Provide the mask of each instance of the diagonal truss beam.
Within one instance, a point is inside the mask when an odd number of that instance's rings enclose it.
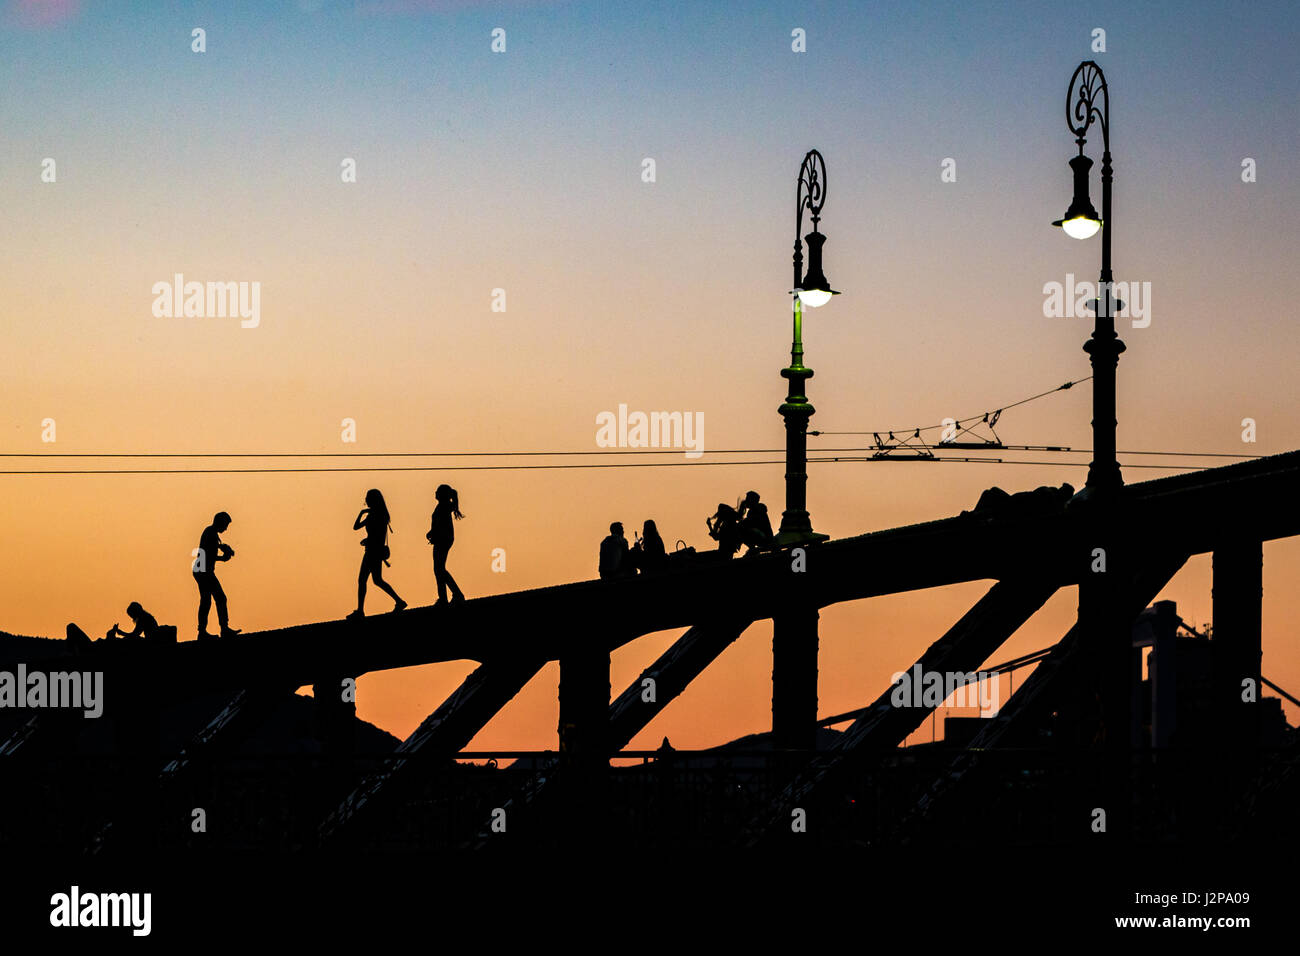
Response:
[[[612,752],[625,746],[678,696],[747,629],[752,621],[743,615],[697,625],[689,629],[627,687],[610,706],[609,744]],[[645,700],[648,680],[653,681],[653,700]]]
[[[691,627],[633,681],[610,706],[607,738],[610,751],[615,752],[625,746],[744,632],[753,621],[742,615],[713,621]],[[552,758],[544,763],[503,805],[507,815],[511,809],[529,806],[542,791],[558,767],[559,760]],[[485,829],[470,840],[470,845],[481,846],[490,838]],[[654,681],[653,700],[645,700],[646,679]]]
[[[1041,717],[1046,709],[1056,703],[1084,669],[1082,629],[1076,622],[1048,657],[1039,664],[999,712],[954,759],[920,798],[912,812],[899,824],[899,832],[904,833],[923,823],[934,811],[937,804],[944,800],[981,765],[983,752],[1004,745],[1019,729]],[[1124,612],[1132,620],[1148,606],[1185,563],[1190,555],[1165,552],[1151,555],[1140,564],[1122,598]]]
[[[12,758],[31,755],[41,750],[56,751],[70,746],[80,729],[78,722],[80,715],[56,712],[32,713],[0,741],[0,758]]]
[[[1059,586],[1054,582],[1034,578],[998,582],[938,640],[930,646],[916,663],[923,673],[971,672],[977,668],[1046,603]],[[927,718],[933,709],[929,706],[896,707],[891,700],[894,688],[892,684],[875,701],[838,739],[830,751],[817,757],[788,784],[770,808],[770,817],[757,831],[755,839],[787,820],[787,808],[802,805],[842,764],[846,755],[871,749],[896,747]]]
[[[178,755],[164,765],[158,776],[158,788],[161,796],[171,792],[184,781],[196,763],[217,755],[228,753],[256,730],[296,687],[280,686],[246,688],[232,695],[221,709],[191,738]],[[140,808],[125,807],[118,810],[114,817],[102,826],[91,839],[89,850],[93,855],[102,852],[114,841],[124,838],[130,831]]]
[[[190,741],[178,755],[164,766],[160,775],[160,781],[164,787],[178,779],[198,760],[214,753],[229,751],[262,724],[273,711],[284,702],[286,696],[294,693],[296,687],[281,686],[274,688],[246,688],[233,695],[226,704]]]
[[[392,790],[395,782],[404,777],[414,755],[444,754],[450,756],[462,749],[548,662],[545,656],[529,655],[515,659],[495,660],[482,664],[398,746],[385,769],[366,776],[322,824],[319,831],[322,841],[330,840],[355,823],[358,817],[374,807],[383,794]]]

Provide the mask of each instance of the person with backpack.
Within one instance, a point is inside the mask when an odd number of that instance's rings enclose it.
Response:
[[[435,491],[436,506],[431,517],[431,526],[426,538],[433,547],[433,560],[439,598],[435,606],[447,604],[447,588],[451,590],[453,603],[464,602],[464,595],[446,568],[447,557],[454,540],[453,516],[458,521],[464,517],[459,508],[457,490],[443,483]]]
[[[389,562],[390,550],[387,544],[387,536],[391,529],[390,515],[381,492],[377,489],[371,489],[366,493],[365,500],[366,507],[360,511],[355,521],[353,530],[365,529],[367,535],[361,542],[364,549],[358,579],[358,596],[357,609],[348,615],[348,619],[359,619],[364,617],[364,604],[368,578],[373,578],[375,584],[395,600],[394,612],[402,611],[408,605],[383,578],[383,566]]]

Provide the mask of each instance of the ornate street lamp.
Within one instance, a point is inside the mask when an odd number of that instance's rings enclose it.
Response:
[[[775,541],[779,548],[825,540],[830,536],[813,532],[806,505],[807,463],[806,441],[808,422],[815,410],[804,393],[806,380],[813,376],[813,370],[803,365],[802,307],[818,308],[839,293],[830,287],[822,268],[822,248],[826,238],[817,229],[826,192],[826,173],[823,158],[816,149],[806,154],[800,169],[796,198],[796,236],[794,244],[793,337],[790,366],[780,372],[789,382],[786,401],[778,408],[786,426],[786,505]],[[812,232],[806,236],[809,253],[807,272],[803,272],[802,223],[805,208],[812,215]]]
[[[1107,85],[1101,68],[1094,61],[1084,61],[1074,72],[1067,93],[1067,125],[1075,137],[1080,153],[1069,161],[1073,171],[1074,197],[1064,216],[1053,222],[1073,238],[1086,239],[1100,231],[1102,244],[1099,298],[1091,301],[1095,314],[1094,332],[1083,348],[1090,356],[1093,373],[1093,455],[1086,482],[1088,488],[1103,491],[1115,490],[1123,484],[1116,456],[1116,373],[1118,357],[1126,348],[1115,332],[1114,313],[1124,306],[1112,294],[1111,247],[1112,221],[1112,170],[1109,140],[1109,103]],[[1098,215],[1089,198],[1089,175],[1093,162],[1083,153],[1087,134],[1094,122],[1100,127],[1103,146],[1101,175],[1102,187],[1102,213]]]
[[[1131,754],[1133,727],[1132,614],[1124,610],[1117,582],[1134,571],[1127,535],[1114,505],[1123,484],[1116,456],[1116,376],[1118,357],[1126,348],[1115,332],[1115,312],[1124,307],[1112,294],[1111,248],[1112,222],[1112,170],[1109,137],[1109,96],[1103,72],[1094,61],[1085,61],[1074,71],[1067,93],[1067,125],[1076,138],[1079,154],[1070,160],[1074,181],[1074,198],[1062,219],[1054,222],[1073,238],[1086,239],[1101,231],[1101,268],[1098,296],[1091,304],[1096,315],[1092,336],[1083,346],[1090,357],[1093,373],[1093,453],[1083,494],[1104,505],[1090,516],[1083,551],[1090,559],[1103,554],[1105,565],[1089,564],[1079,583],[1079,624],[1086,641],[1100,712],[1099,735],[1106,752],[1097,800],[1107,808],[1111,834],[1123,843],[1131,828]],[[1087,194],[1091,160],[1083,154],[1087,134],[1095,122],[1102,134],[1102,214],[1098,216]]]

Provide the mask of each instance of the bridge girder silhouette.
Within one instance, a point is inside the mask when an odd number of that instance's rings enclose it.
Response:
[[[622,581],[591,581],[485,597],[449,607],[423,607],[357,621],[327,621],[162,649],[144,667],[138,658],[117,665],[103,654],[84,659],[156,700],[227,691],[236,714],[216,718],[195,744],[196,753],[246,729],[237,711],[265,698],[248,690],[294,687],[387,669],[469,659],[481,664],[403,743],[388,770],[361,781],[321,828],[323,838],[339,832],[403,776],[404,759],[419,753],[454,755],[549,661],[561,662],[561,735],[565,751],[578,739],[585,758],[603,762],[643,728],[753,622],[854,600],[984,579],[998,583],[918,661],[925,670],[974,670],[1059,588],[1079,583],[1090,572],[1096,504],[1083,497],[1055,510],[1010,508],[994,515],[977,512],[808,546],[799,572],[789,550],[726,562],[716,561]],[[1124,585],[1124,614],[1134,618],[1192,554],[1215,553],[1217,630],[1220,611],[1243,666],[1259,672],[1259,558],[1261,542],[1300,534],[1300,450],[1232,465],[1129,485],[1110,506],[1118,512],[1122,546],[1138,557],[1133,578]],[[1076,625],[915,809],[922,817],[979,764],[981,752],[996,746],[1082,667],[1080,628]],[[847,753],[896,745],[928,716],[928,709],[885,709],[884,695],[843,734],[835,750],[820,756],[793,778],[772,812],[816,790]],[[691,628],[611,704],[608,654],[643,635],[680,627]],[[640,681],[647,676],[658,682],[654,702],[643,701]],[[169,764],[163,779],[184,771],[185,760]],[[541,775],[516,798],[527,799],[541,786]],[[815,671],[810,712],[816,720]]]
[[[165,650],[166,682],[184,695],[223,689],[234,692],[255,682],[303,686],[341,674],[355,677],[373,671],[459,660],[490,661],[539,655],[549,662],[598,645],[614,650],[645,634],[691,626],[732,607],[751,620],[770,619],[787,611],[972,581],[1041,578],[1061,587],[1079,583],[1090,571],[1093,511],[1084,504],[1055,512],[984,518],[978,512],[815,544],[806,549],[806,572],[794,572],[788,550],[620,581],[588,581],[484,597],[451,606],[410,608],[396,614],[298,625],[237,636],[206,644],[187,642]],[[1236,544],[1300,535],[1300,450],[1284,454],[1126,486],[1117,504],[1128,535],[1161,541],[1164,550],[1191,555],[1215,551]]]

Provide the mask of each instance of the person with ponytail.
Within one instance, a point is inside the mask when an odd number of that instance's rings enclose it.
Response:
[[[426,538],[433,547],[433,560],[439,598],[436,605],[447,605],[447,588],[452,591],[452,602],[458,603],[464,600],[464,596],[454,579],[446,568],[447,557],[454,540],[453,516],[458,520],[464,518],[459,509],[458,493],[448,485],[442,483],[435,491],[436,506],[431,518],[431,526]]]
[[[357,609],[347,617],[355,620],[364,617],[364,604],[368,578],[373,578],[375,584],[395,600],[394,612],[404,609],[407,605],[389,584],[383,580],[382,572],[390,553],[386,538],[391,529],[390,515],[381,492],[377,489],[371,489],[366,493],[365,500],[366,508],[360,511],[354,523],[354,530],[365,529],[367,535],[361,542],[364,549],[358,580],[358,596]]]

